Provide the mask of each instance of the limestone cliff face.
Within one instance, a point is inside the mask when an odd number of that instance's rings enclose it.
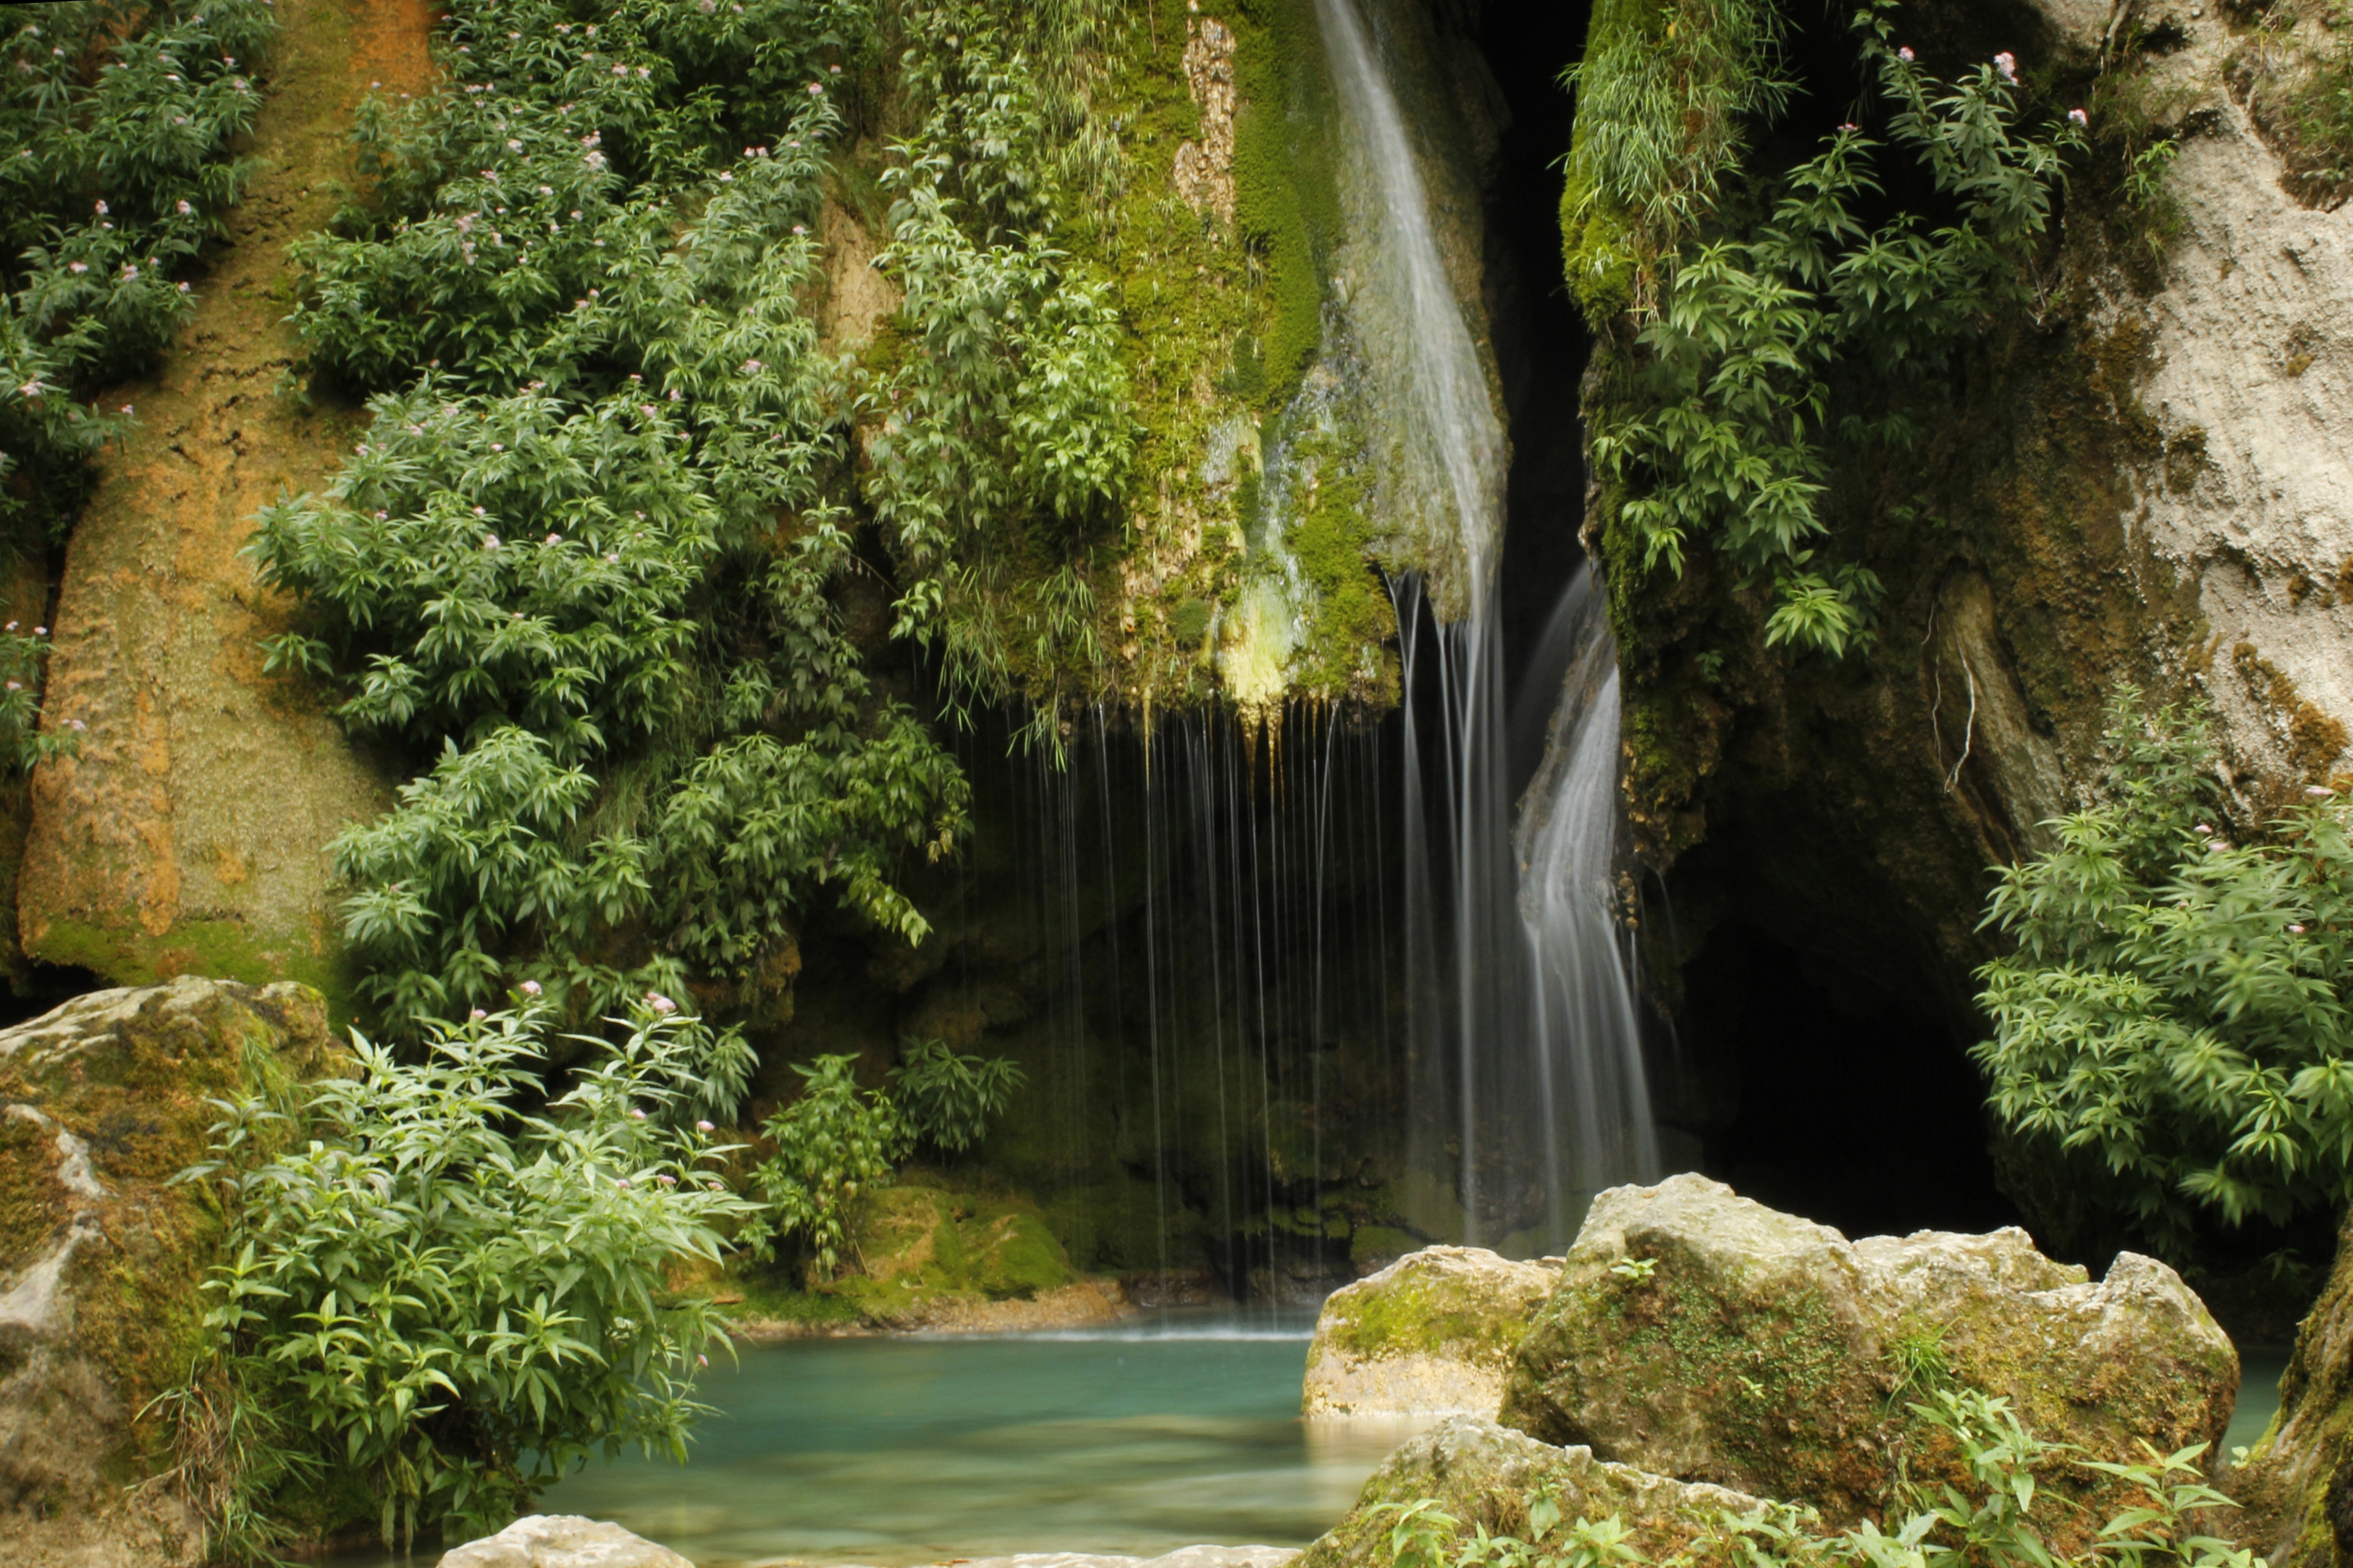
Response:
[[[1641,856],[1674,889],[1676,932],[1651,932],[1659,959],[1687,959],[1722,919],[1760,920],[1852,969],[1916,988],[1964,1041],[1977,1037],[1969,971],[1991,951],[1976,925],[1992,866],[2043,846],[2042,822],[2080,804],[2094,768],[2104,703],[2118,682],[2137,681],[2160,701],[2200,695],[2213,704],[2240,809],[2257,817],[2297,784],[2345,769],[2353,706],[2353,625],[2341,605],[2353,540],[2353,213],[2313,205],[2230,82],[2249,42],[2220,7],[2042,2],[2009,11],[1923,5],[1905,24],[1962,64],[2005,47],[2061,103],[2127,89],[2181,149],[2164,186],[2177,217],[2156,257],[2129,227],[2114,176],[2077,170],[2054,253],[2039,262],[2040,308],[1991,331],[1959,371],[1955,416],[1844,498],[1862,518],[1850,540],[1888,587],[1875,646],[1848,658],[1746,657],[1761,651],[1758,608],[1725,574],[1703,563],[1678,583],[1614,557],[1616,608],[1629,675],[1628,782]],[[1909,490],[1933,503],[1894,518],[1875,502]]]
[[[78,754],[37,770],[16,904],[25,952],[132,984],[188,973],[260,983],[292,975],[335,989],[340,936],[324,846],[348,824],[373,816],[390,802],[389,782],[349,744],[317,687],[266,672],[257,641],[282,629],[284,608],[259,590],[242,552],[259,508],[323,481],[349,437],[350,421],[304,404],[293,377],[300,345],[281,321],[291,300],[284,247],[330,216],[352,110],[371,86],[425,90],[427,7],[285,0],[284,27],[254,142],[263,170],[231,216],[229,244],[199,286],[197,311],[154,375],[119,391],[139,414],[137,433],[104,460],[100,485],[67,545],[47,687],[47,722],[87,725]]]

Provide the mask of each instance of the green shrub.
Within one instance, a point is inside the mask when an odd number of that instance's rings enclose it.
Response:
[[[1590,446],[1595,465],[1617,490],[1616,519],[1645,569],[1682,570],[1687,549],[1703,538],[1729,560],[1744,584],[1772,584],[1765,641],[1842,654],[1865,635],[1879,583],[1865,565],[1820,559],[1828,527],[1819,512],[1833,448],[1907,444],[1913,433],[1892,394],[1920,384],[2000,311],[2031,301],[2024,261],[2049,225],[2065,150],[2083,144],[2079,123],[2063,119],[2034,136],[2021,133],[2014,69],[2005,59],[1947,85],[1930,79],[1890,42],[1890,3],[1875,0],[1854,18],[1889,117],[1890,145],[1906,152],[1954,210],[1937,227],[1913,211],[1868,230],[1858,214],[1883,192],[1872,163],[1883,143],[1853,124],[1841,128],[1821,151],[1759,195],[1766,216],[1728,237],[1693,242],[1675,258],[1662,300],[1639,334],[1639,353],[1620,399],[1597,412]]]
[[[806,1083],[801,1094],[764,1121],[761,1131],[776,1149],[754,1169],[754,1183],[765,1199],[774,1232],[754,1231],[748,1243],[755,1256],[772,1258],[776,1239],[797,1237],[807,1249],[821,1279],[832,1279],[848,1258],[853,1206],[862,1194],[890,1184],[897,1168],[923,1141],[947,1151],[962,1151],[983,1138],[989,1120],[1002,1113],[1023,1079],[1019,1068],[1009,1061],[955,1055],[939,1041],[910,1040],[903,1045],[904,1060],[891,1075],[898,1094],[859,1089],[852,1055],[827,1055],[792,1068]]]
[[[231,1106],[214,1140],[217,1161],[183,1177],[217,1182],[230,1219],[227,1262],[210,1283],[214,1357],[176,1401],[185,1412],[224,1389],[257,1437],[216,1492],[216,1544],[254,1544],[299,1524],[320,1535],[365,1519],[390,1541],[440,1528],[493,1530],[590,1455],[635,1444],[683,1459],[696,1373],[723,1324],[705,1296],[670,1288],[671,1264],[719,1256],[721,1226],[750,1211],[712,1172],[708,1122],[686,1124],[678,1082],[704,1075],[720,1042],[657,998],[636,1010],[621,1046],[603,1052],[545,1106],[533,1067],[551,1047],[552,1010],[536,1003],[432,1031],[425,1053],[412,1063],[355,1036],[359,1074],[314,1085],[290,1111],[252,1100]],[[300,1142],[257,1162],[274,1122],[290,1115]]]
[[[2319,785],[2258,831],[2228,831],[2203,711],[2146,708],[2128,688],[2113,703],[2098,803],[2053,824],[2058,846],[2001,873],[1986,917],[2017,949],[1978,971],[1993,1036],[1974,1051],[1991,1080],[1991,1106],[2007,1126],[2083,1156],[2112,1183],[2112,1195],[2163,1244],[2184,1242],[2201,1212],[2234,1227],[2253,1216],[2281,1223],[2299,1211],[2342,1210],[2353,1194],[2353,807]]]
[[[1012,1060],[956,1054],[940,1040],[910,1039],[902,1044],[901,1063],[890,1074],[908,1123],[916,1137],[945,1152],[960,1152],[981,1142],[990,1120],[1003,1114],[1026,1076]]]
[[[311,625],[266,645],[272,665],[348,676],[343,719],[430,761],[388,816],[338,840],[347,936],[368,970],[361,992],[401,1038],[529,978],[583,1021],[642,993],[716,979],[747,984],[791,937],[794,910],[821,886],[880,925],[916,941],[926,928],[894,880],[902,855],[951,853],[969,794],[960,771],[908,710],[874,693],[828,595],[852,565],[841,424],[851,393],[802,305],[818,277],[817,222],[829,145],[841,131],[837,67],[871,44],[873,16],[854,0],[766,0],[703,8],[623,0],[585,23],[549,0],[473,0],[452,15],[451,84],[400,110],[375,105],[357,133],[373,195],[296,249],[305,272],[295,318],[320,370],[377,392],[371,427],[326,491],[266,510],[252,546],[262,578],[309,605]]]
[[[126,427],[133,410],[91,406],[95,393],[139,371],[194,310],[187,265],[244,186],[251,164],[229,153],[261,102],[253,78],[276,26],[267,0],[173,0],[154,6],[113,0],[11,7],[9,34],[0,44],[0,539],[10,551],[35,550],[62,537],[90,488],[89,458]]]

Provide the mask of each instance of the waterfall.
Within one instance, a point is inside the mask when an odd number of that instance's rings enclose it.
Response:
[[[1543,762],[1523,798],[1515,840],[1520,882],[1520,910],[1531,960],[1533,1054],[1540,1073],[1537,1100],[1556,1211],[1547,1218],[1554,1247],[1566,1247],[1591,1194],[1616,1182],[1656,1180],[1660,1163],[1641,1047],[1630,947],[1612,912],[1619,896],[1620,673],[1599,577],[1589,566],[1580,567],[1554,613],[1535,668],[1565,662]]]
[[[1412,141],[1355,0],[1318,0],[1317,8],[1351,157],[1354,284],[1348,301],[1373,373],[1374,442],[1382,468],[1381,502],[1406,557],[1424,563],[1428,584],[1406,577],[1396,584],[1406,691],[1409,1029],[1427,1075],[1416,1158],[1423,1169],[1454,1166],[1465,1239],[1526,1252],[1562,1246],[1598,1184],[1652,1175],[1656,1166],[1627,957],[1610,913],[1609,885],[1615,869],[1617,726],[1615,651],[1599,611],[1567,618],[1587,630],[1551,731],[1553,745],[1514,843],[1502,636],[1496,593],[1507,448],[1483,362],[1444,260]],[[1414,698],[1425,680],[1435,686],[1442,721],[1436,740],[1436,812],[1430,815]],[[1436,632],[1425,644],[1420,618],[1426,592]],[[1588,578],[1571,588],[1598,605]]]

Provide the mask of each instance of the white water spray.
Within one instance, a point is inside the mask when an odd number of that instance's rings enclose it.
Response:
[[[1445,889],[1444,931],[1426,928],[1409,948],[1411,1026],[1426,1068],[1451,1068],[1451,1081],[1430,1084],[1430,1103],[1452,1108],[1446,1125],[1422,1124],[1419,1165],[1434,1168],[1439,1146],[1452,1144],[1466,1239],[1543,1251],[1564,1246],[1598,1184],[1655,1175],[1656,1158],[1625,955],[1606,898],[1617,846],[1615,649],[1599,611],[1580,625],[1599,628],[1575,660],[1588,677],[1607,667],[1602,686],[1571,680],[1553,741],[1570,753],[1541,772],[1518,846],[1514,843],[1501,630],[1496,602],[1507,447],[1487,374],[1436,236],[1412,142],[1355,0],[1318,0],[1318,12],[1348,147],[1356,283],[1350,302],[1375,379],[1374,422],[1384,515],[1397,520],[1405,554],[1428,563],[1443,725],[1440,843],[1424,835],[1420,740],[1411,699],[1424,650],[1419,626],[1422,585],[1406,582],[1398,595],[1407,689],[1408,894],[1418,918],[1434,921],[1437,889]],[[1525,894],[1514,872],[1515,858],[1526,863]]]

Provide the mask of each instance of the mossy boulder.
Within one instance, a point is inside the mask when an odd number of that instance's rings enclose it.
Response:
[[[2330,1568],[2353,1561],[2353,1218],[2348,1218],[2331,1276],[2300,1326],[2281,1383],[2278,1413],[2243,1466],[2232,1473],[2229,1489],[2246,1510],[2233,1532],[2281,1568]]]
[[[1499,1407],[1514,1352],[1559,1279],[1558,1263],[1514,1262],[1484,1248],[1435,1246],[1409,1254],[1371,1276],[1334,1292],[1324,1302],[1309,1351],[1302,1407],[1307,1416],[1410,1416],[1459,1413],[1492,1417]]]
[[[165,1562],[190,1546],[185,1523],[165,1498],[146,1497],[136,1510],[121,1507],[122,1488],[158,1468],[164,1434],[140,1416],[151,1400],[186,1375],[201,1339],[201,1282],[220,1254],[223,1217],[206,1185],[169,1185],[174,1175],[204,1156],[218,1099],[280,1087],[334,1066],[323,997],[292,982],[259,988],[185,976],[164,986],[94,992],[0,1036],[0,1561]]]
[[[890,1326],[913,1327],[974,1302],[1028,1299],[1071,1285],[1078,1279],[1067,1253],[1035,1205],[1024,1200],[982,1196],[921,1183],[887,1187],[868,1197],[853,1237],[858,1271],[826,1287],[828,1292],[855,1303],[863,1318]]]
[[[1567,1520],[1616,1516],[1628,1529],[1631,1542],[1651,1563],[1710,1561],[1704,1534],[1728,1513],[1746,1513],[1760,1500],[1715,1485],[1684,1482],[1598,1458],[1588,1447],[1556,1447],[1479,1416],[1453,1416],[1394,1450],[1369,1479],[1344,1520],[1303,1552],[1293,1568],[1384,1568],[1395,1560],[1389,1538],[1396,1518],[1384,1508],[1431,1499],[1467,1531],[1482,1524],[1493,1533],[1527,1535],[1527,1503],[1548,1489]]]
[[[1613,1188],[1597,1199],[1553,1294],[1518,1350],[1500,1419],[1552,1443],[1588,1444],[1602,1458],[1817,1507],[1835,1524],[1880,1515],[1903,1461],[1916,1482],[1959,1471],[1957,1453],[1910,1408],[1941,1384],[2007,1397],[2031,1431],[2098,1459],[2138,1459],[2143,1440],[2167,1452],[2221,1438],[2235,1400],[2240,1373],[2236,1351],[2195,1295],[2163,1263],[2124,1252],[2095,1286],[2082,1268],[2050,1261],[2015,1227],[1977,1237],[1932,1232],[1851,1242],[1835,1230],[1771,1210],[1700,1176],[1681,1174],[1655,1186]],[[2123,1506],[2096,1477],[2084,1472],[2052,1480],[2086,1508],[2063,1513],[2089,1531]]]

